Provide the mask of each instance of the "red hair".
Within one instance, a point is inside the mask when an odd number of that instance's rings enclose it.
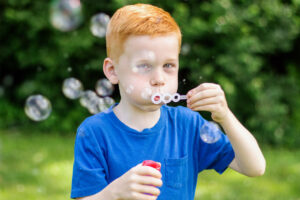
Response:
[[[122,55],[124,48],[124,43],[129,36],[134,35],[148,35],[152,37],[158,36],[162,36],[166,35],[175,34],[178,39],[179,49],[181,45],[181,32],[179,27],[175,21],[170,14],[162,9],[152,5],[146,4],[137,4],[133,5],[128,5],[121,8],[116,11],[112,17],[107,27],[106,40],[107,56],[114,60],[118,62],[118,58]]]

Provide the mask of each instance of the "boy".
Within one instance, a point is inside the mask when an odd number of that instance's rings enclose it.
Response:
[[[154,104],[151,100],[151,95],[158,93],[176,94],[178,83],[178,56],[180,51],[181,39],[180,29],[172,17],[166,11],[151,5],[137,4],[123,7],[114,14],[109,24],[106,37],[108,58],[104,59],[103,68],[106,77],[114,84],[118,84],[121,97],[120,103],[113,106],[107,111],[90,117],[83,122],[78,129],[75,144],[75,153],[71,198],[102,200],[119,199],[126,200],[152,200],[156,199],[173,200],[190,200],[194,199],[198,173],[206,169],[214,169],[221,174],[228,167],[248,176],[259,176],[263,174],[265,169],[265,159],[255,139],[247,129],[243,127],[228,108],[223,90],[218,85],[211,83],[204,83],[189,91],[187,95],[187,107],[171,107],[160,104]],[[226,132],[216,143],[210,144],[205,143],[199,138],[200,130],[205,121],[198,113],[193,111],[207,111],[211,112],[213,120],[219,123]],[[140,165],[145,160],[153,160],[161,164],[161,172],[153,168]]]

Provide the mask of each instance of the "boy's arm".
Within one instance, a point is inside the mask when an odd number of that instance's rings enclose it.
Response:
[[[252,135],[236,118],[229,108],[228,108],[224,92],[219,85],[211,83],[204,83],[188,92],[187,97],[187,106],[193,110],[198,111],[208,111],[212,113],[212,119],[220,124],[223,128],[229,139],[231,143],[235,153],[235,157],[229,167],[245,175],[250,176],[259,176],[264,174],[266,163],[263,155],[255,139]]]
[[[222,126],[230,141],[233,147],[235,153],[235,157],[229,166],[231,168],[245,175],[250,176],[259,176],[263,175],[265,170],[266,164],[264,157],[255,139],[251,133],[239,122],[230,110],[226,118],[221,122],[221,126]]]
[[[109,187],[111,185],[109,185],[106,187],[101,191],[93,195],[79,198],[76,198],[76,200],[103,200],[101,199],[110,200],[116,200],[119,198],[116,198],[110,190]]]
[[[78,198],[75,199],[84,200],[155,200],[160,193],[160,189],[156,188],[162,186],[161,176],[162,177],[161,173],[157,170],[151,167],[147,166],[143,166],[140,164],[131,169],[120,177],[112,182],[102,190],[94,195]]]

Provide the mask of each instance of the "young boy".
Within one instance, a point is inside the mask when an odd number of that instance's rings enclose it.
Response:
[[[178,83],[179,55],[181,43],[181,35],[179,27],[171,16],[166,11],[151,5],[137,4],[123,7],[114,14],[109,24],[106,37],[108,57],[104,60],[103,69],[106,76],[112,84],[118,84],[121,97],[120,102],[112,107],[107,111],[87,118],[78,128],[75,145],[75,153],[71,197],[80,199],[107,200],[113,199],[128,200],[190,200],[194,199],[198,173],[206,169],[214,169],[221,174],[228,167],[248,176],[259,176],[263,174],[265,169],[265,159],[254,137],[249,132],[235,117],[227,105],[224,93],[220,86],[212,83],[204,83],[191,90],[187,94],[187,108],[181,106],[171,107],[160,104],[154,104],[151,100],[151,96],[157,92],[173,94],[177,91]],[[205,120],[196,111],[207,111],[211,112],[213,120],[219,123],[226,132],[217,142],[209,144],[202,141],[199,135]],[[140,165],[145,160],[151,160],[161,163],[161,172],[148,166]]]

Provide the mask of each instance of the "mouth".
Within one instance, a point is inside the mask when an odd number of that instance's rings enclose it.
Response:
[[[154,100],[157,101],[161,100],[160,99],[160,96],[156,95],[158,96],[154,96]]]
[[[161,101],[162,99],[161,98],[161,94],[160,93],[156,93],[152,95],[151,100],[154,104],[159,104],[163,101]]]

